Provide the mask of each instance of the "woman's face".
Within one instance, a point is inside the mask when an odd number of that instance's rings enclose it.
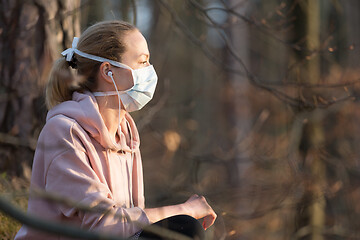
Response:
[[[137,30],[133,30],[126,34],[123,39],[125,47],[125,51],[122,56],[121,63],[125,64],[133,69],[137,69],[148,66],[150,65],[149,60],[150,56],[146,40],[142,34]],[[118,85],[118,89],[121,91],[131,88],[133,85],[132,75],[130,70],[116,67],[112,68],[114,79]]]

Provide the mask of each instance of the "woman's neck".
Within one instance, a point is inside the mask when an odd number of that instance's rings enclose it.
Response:
[[[117,101],[113,101],[108,98],[117,98],[117,96],[110,96],[106,97],[96,97],[98,104],[100,113],[107,128],[109,132],[110,136],[114,136],[114,139],[118,140],[117,130],[118,130],[119,123],[124,119],[126,112],[123,108],[121,108],[120,115],[120,121],[119,118],[118,105]]]

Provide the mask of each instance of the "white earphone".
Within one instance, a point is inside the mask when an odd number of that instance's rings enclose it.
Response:
[[[111,77],[112,75],[112,71],[110,71],[106,74]]]

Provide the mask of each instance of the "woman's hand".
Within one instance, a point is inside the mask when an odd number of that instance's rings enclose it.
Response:
[[[217,216],[206,200],[203,196],[193,195],[184,203],[175,205],[167,206],[156,208],[148,208],[144,209],[145,212],[150,222],[153,223],[172,216],[179,215],[183,214],[191,216],[197,219],[203,219],[202,225],[205,230],[208,228],[214,223]]]
[[[203,220],[203,227],[205,230],[210,227],[214,223],[217,216],[213,209],[212,209],[203,196],[199,196],[195,194],[195,195],[191,196],[183,205],[186,210],[187,210],[188,214],[189,215],[197,219],[205,218]]]

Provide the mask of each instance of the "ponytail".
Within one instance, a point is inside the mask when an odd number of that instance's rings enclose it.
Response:
[[[58,104],[64,101],[70,100],[73,92],[75,88],[75,80],[68,63],[66,61],[63,57],[55,61],[52,68],[46,88],[46,105],[49,110]]]

